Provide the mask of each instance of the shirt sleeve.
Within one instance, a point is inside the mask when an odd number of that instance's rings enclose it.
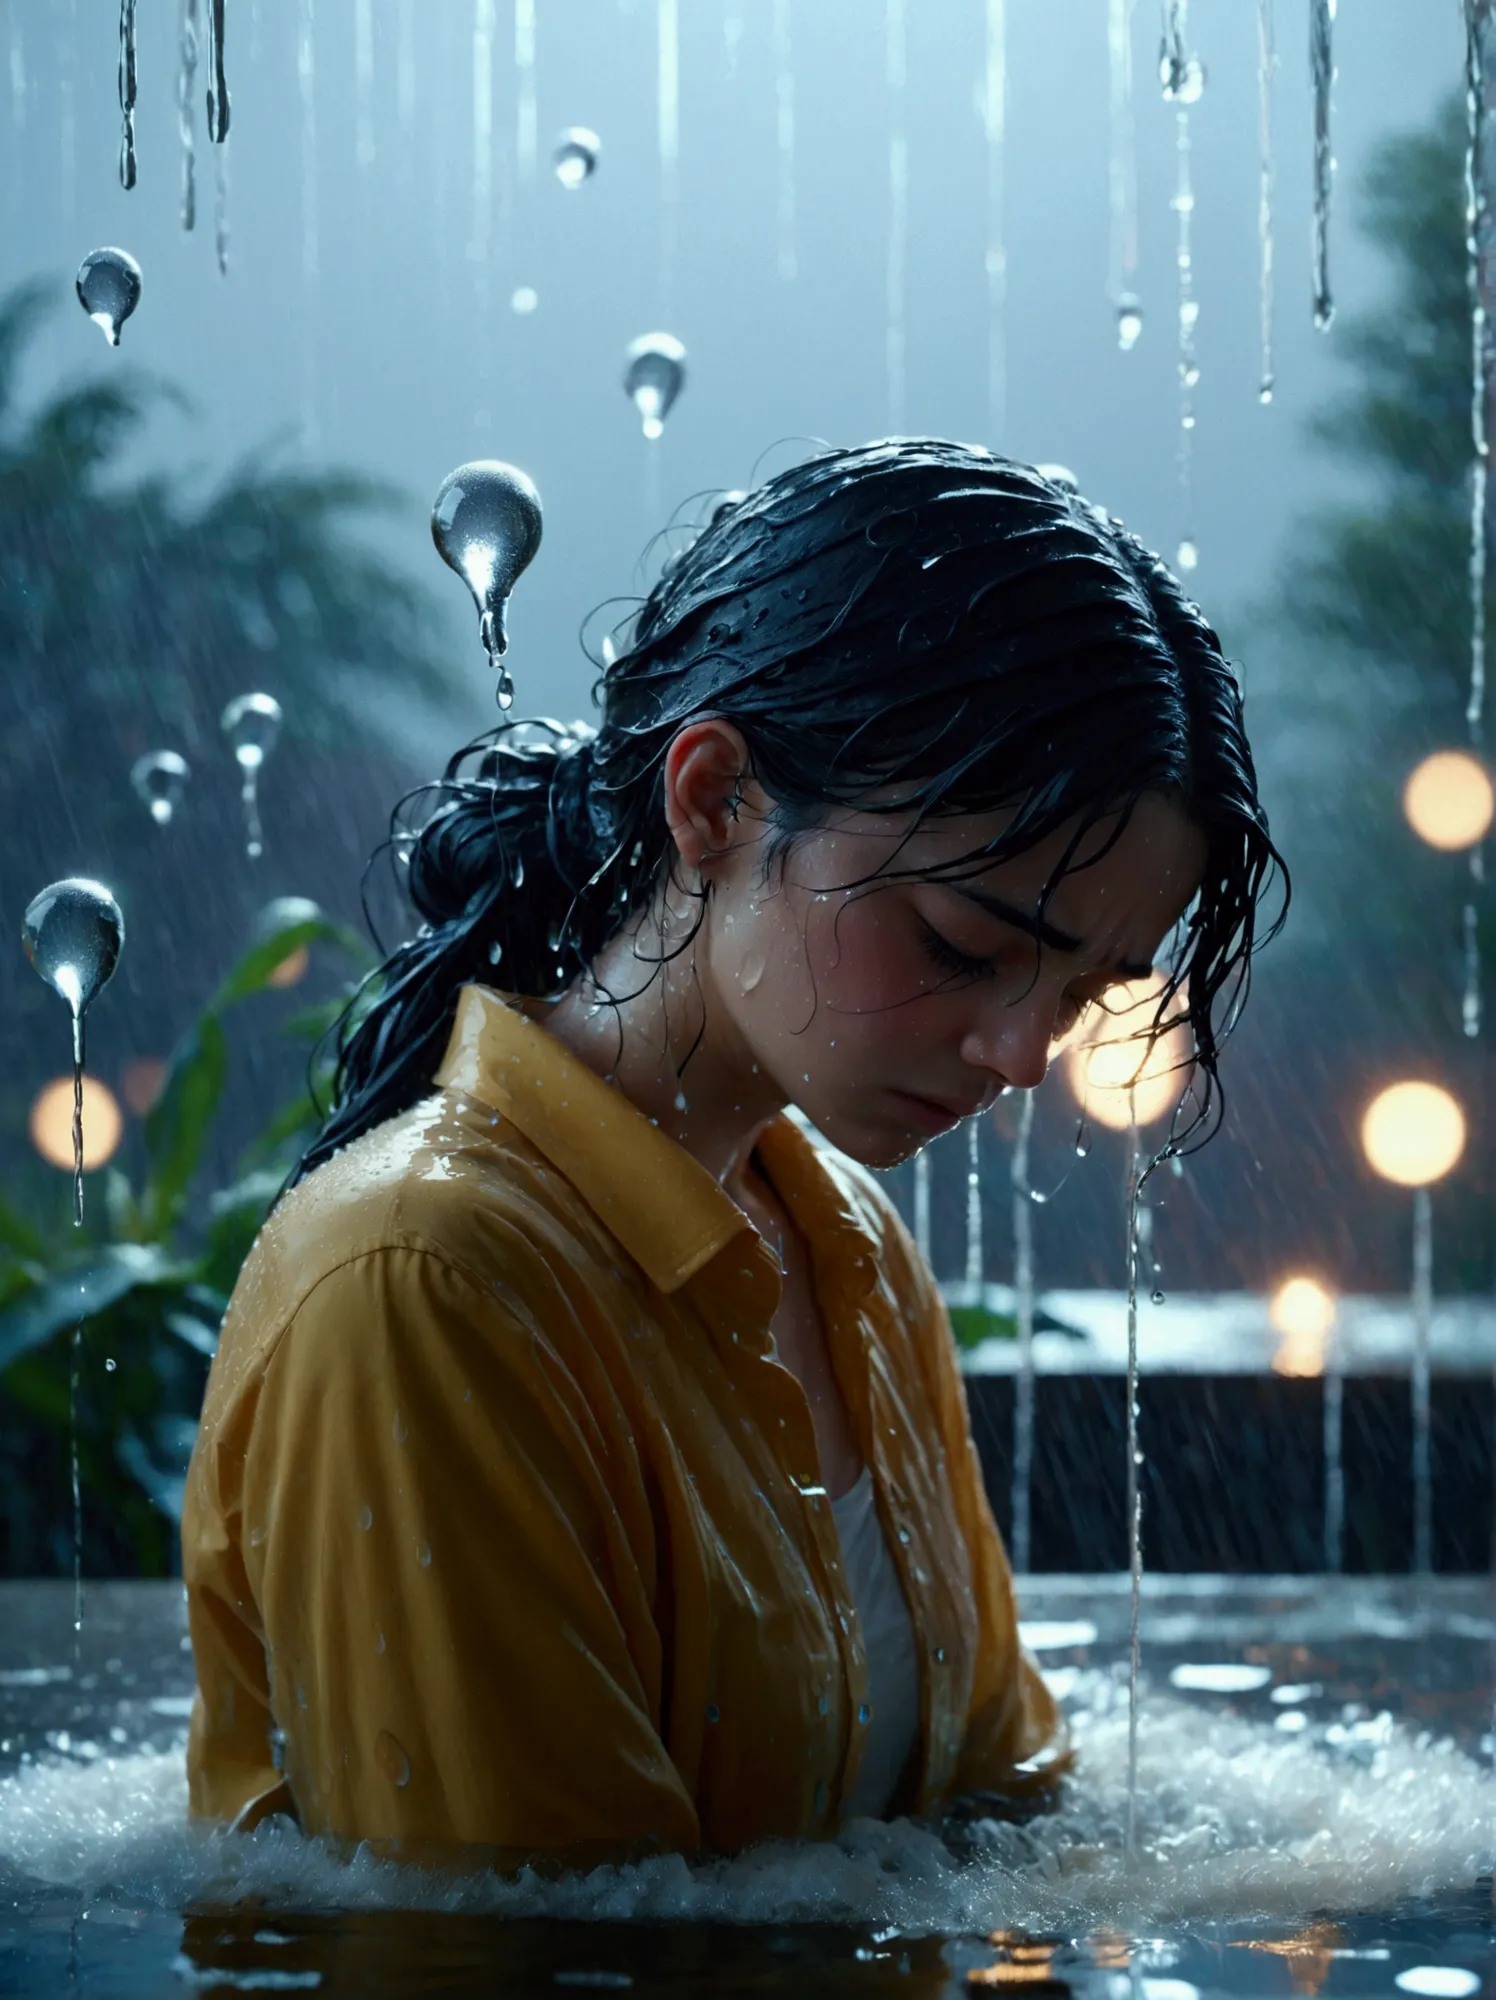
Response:
[[[1008,1559],[988,1501],[983,1473],[972,1435],[968,1402],[949,1316],[936,1283],[900,1223],[895,1222],[904,1240],[916,1304],[919,1345],[928,1367],[959,1525],[968,1550],[978,1622],[977,1657],[964,1738],[951,1788],[955,1795],[993,1790],[1017,1798],[1046,1789],[1070,1763],[1068,1734],[1061,1714],[1033,1659],[1019,1641],[1016,1599]]]
[[[243,1513],[247,1576],[263,1622],[274,1722],[284,1734],[284,1775],[307,1830],[389,1844],[402,1853],[443,1859],[453,1847],[484,1847],[495,1861],[586,1866],[658,1850],[695,1850],[701,1837],[695,1808],[661,1740],[662,1658],[653,1608],[653,1534],[628,1424],[587,1372],[585,1337],[564,1338],[572,1309],[557,1286],[540,1302],[495,1289],[424,1249],[380,1246],[321,1279],[292,1320],[268,1364],[245,1456]]]

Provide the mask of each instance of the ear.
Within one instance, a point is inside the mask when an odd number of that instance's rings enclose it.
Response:
[[[738,729],[720,717],[706,717],[684,726],[670,743],[663,769],[664,802],[667,826],[682,860],[694,870],[725,853],[739,836],[737,812],[750,770],[747,746]]]

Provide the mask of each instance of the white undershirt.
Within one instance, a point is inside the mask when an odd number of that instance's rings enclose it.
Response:
[[[842,1542],[843,1565],[859,1618],[868,1664],[871,1717],[867,1724],[852,1723],[865,1737],[858,1776],[842,1807],[843,1819],[859,1816],[883,1817],[919,1730],[919,1671],[913,1628],[901,1585],[878,1516],[870,1467],[866,1465],[854,1486],[830,1504]]]

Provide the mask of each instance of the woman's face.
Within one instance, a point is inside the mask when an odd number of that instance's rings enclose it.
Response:
[[[1196,893],[1207,857],[1204,835],[1160,794],[1145,794],[1110,849],[1115,817],[1090,828],[1040,921],[1039,896],[1076,832],[1071,823],[1020,856],[959,878],[899,880],[846,888],[881,867],[920,871],[970,854],[1001,830],[1003,814],[968,816],[927,824],[899,846],[905,827],[878,815],[846,813],[798,840],[768,883],[763,882],[763,797],[750,782],[727,850],[705,865],[714,885],[695,965],[746,1057],[839,1148],[867,1166],[891,1167],[1010,1088],[1032,1088],[1044,1078],[1052,1053],[1086,1006],[1119,982],[1143,977]]]

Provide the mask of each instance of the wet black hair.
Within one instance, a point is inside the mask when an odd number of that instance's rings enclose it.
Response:
[[[1047,903],[1091,827],[1120,811],[1111,840],[1147,791],[1175,800],[1208,843],[1204,879],[1181,934],[1158,1017],[1185,1011],[1195,1040],[1193,1115],[1171,1133],[1170,1148],[1219,1124],[1218,1050],[1245,1000],[1254,948],[1282,922],[1289,884],[1259,801],[1238,682],[1211,627],[1163,562],[1063,477],[954,441],[898,439],[817,453],[745,494],[723,498],[605,648],[594,696],[600,725],[505,721],[453,757],[442,779],[397,807],[390,845],[422,925],[370,978],[335,1031],[334,1105],[292,1180],[429,1092],[446,1047],[461,986],[478,981],[518,995],[546,996],[565,987],[654,896],[676,861],[663,810],[662,767],[672,738],[692,718],[719,715],[742,732],[756,780],[772,802],[765,870],[836,806],[928,817],[1011,809],[1002,833],[940,869],[964,873],[1029,849],[1071,819],[1078,829],[1043,893]],[[1265,934],[1258,913],[1276,872],[1283,903]]]

